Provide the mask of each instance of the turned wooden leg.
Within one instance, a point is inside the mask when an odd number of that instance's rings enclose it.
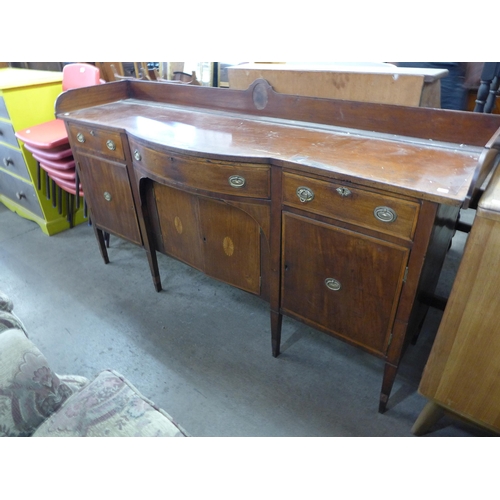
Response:
[[[445,413],[442,407],[435,403],[431,401],[429,401],[421,412],[419,416],[415,422],[411,430],[413,434],[419,436],[427,433]]]
[[[281,334],[282,322],[282,316],[279,312],[271,311],[271,324],[272,346],[272,353],[273,357],[277,357],[280,353]]]
[[[397,372],[397,367],[388,363],[385,364],[382,386],[379,403],[379,413],[384,413],[386,410],[387,403],[392,389]]]

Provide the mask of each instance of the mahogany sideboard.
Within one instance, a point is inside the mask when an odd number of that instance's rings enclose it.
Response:
[[[494,165],[498,155],[500,116],[277,94],[265,80],[256,80],[246,91],[141,81],[124,81],[64,92],[56,102],[56,115],[65,120],[102,257],[108,262],[103,230],[144,247],[156,290],[162,290],[156,251],[180,260],[215,278],[265,299],[270,306],[272,355],[279,356],[282,318],[285,314],[367,351],[386,362],[378,410],[384,412],[402,355],[428,308],[419,298],[434,291],[461,207],[466,206]]]

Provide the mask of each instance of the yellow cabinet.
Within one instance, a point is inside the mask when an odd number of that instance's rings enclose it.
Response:
[[[62,72],[41,71],[13,68],[0,68],[0,201],[7,207],[21,216],[37,223],[45,234],[52,235],[69,228],[70,226],[66,216],[67,210],[67,200],[63,199],[61,206],[54,206],[54,198],[48,199],[47,185],[45,177],[37,172],[37,162],[15,136],[15,132],[55,118],[54,106],[56,98],[62,91]],[[84,222],[82,205],[74,216],[74,224]]]

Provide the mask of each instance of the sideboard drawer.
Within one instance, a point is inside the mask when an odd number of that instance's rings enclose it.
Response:
[[[10,173],[14,173],[30,181],[30,176],[23,156],[20,150],[11,148],[4,144],[0,143],[0,167],[3,168]]]
[[[40,205],[33,185],[25,182],[0,170],[0,193],[16,203],[22,206],[34,214],[40,217],[43,217]]]
[[[17,148],[20,148],[13,128],[11,123],[7,121],[0,120],[0,142],[4,142]]]
[[[69,127],[70,139],[73,147],[95,154],[100,154],[115,159],[124,160],[125,158],[121,136],[119,132],[110,130],[71,124]]]
[[[314,213],[407,239],[413,239],[420,204],[414,202],[368,191],[349,185],[343,185],[334,181],[329,182],[310,178],[284,172],[283,185],[283,204]]]
[[[193,157],[156,151],[131,140],[130,142],[134,165],[139,168],[155,175],[160,179],[179,187],[185,187],[223,194],[253,198],[270,199],[270,167],[265,164],[242,163]]]

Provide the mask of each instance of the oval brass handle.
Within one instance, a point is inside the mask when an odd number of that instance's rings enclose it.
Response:
[[[8,167],[10,163],[11,164],[14,165],[13,159],[4,157],[3,159],[3,163],[5,167]]]
[[[112,197],[110,193],[108,192],[104,192],[104,196],[105,200],[109,202],[110,200],[111,202]]]
[[[78,133],[76,137],[78,142],[83,143],[85,142],[85,138],[83,134],[82,133]]]
[[[137,150],[138,149],[134,150],[134,156],[135,160],[140,161],[141,161],[142,157],[139,151]]]
[[[351,191],[348,188],[344,187],[338,187],[336,190],[340,196],[345,197],[351,195]]]
[[[310,188],[303,186],[301,186],[297,188],[296,193],[299,198],[299,200],[303,203],[312,201],[314,198],[314,193]]]
[[[385,223],[389,223],[394,222],[397,218],[397,214],[394,210],[389,207],[384,206],[380,206],[375,208],[374,212],[374,216],[379,220]]]
[[[330,290],[337,291],[341,289],[341,283],[337,280],[333,278],[328,278],[324,280],[326,285]]]
[[[116,149],[116,145],[113,140],[108,140],[106,143],[107,148],[112,151],[115,151]]]
[[[26,195],[22,192],[16,192],[16,197],[20,200],[24,198],[26,199]]]
[[[236,188],[240,188],[244,187],[245,183],[246,182],[244,177],[236,175],[235,175],[228,177],[228,181],[231,187]]]

